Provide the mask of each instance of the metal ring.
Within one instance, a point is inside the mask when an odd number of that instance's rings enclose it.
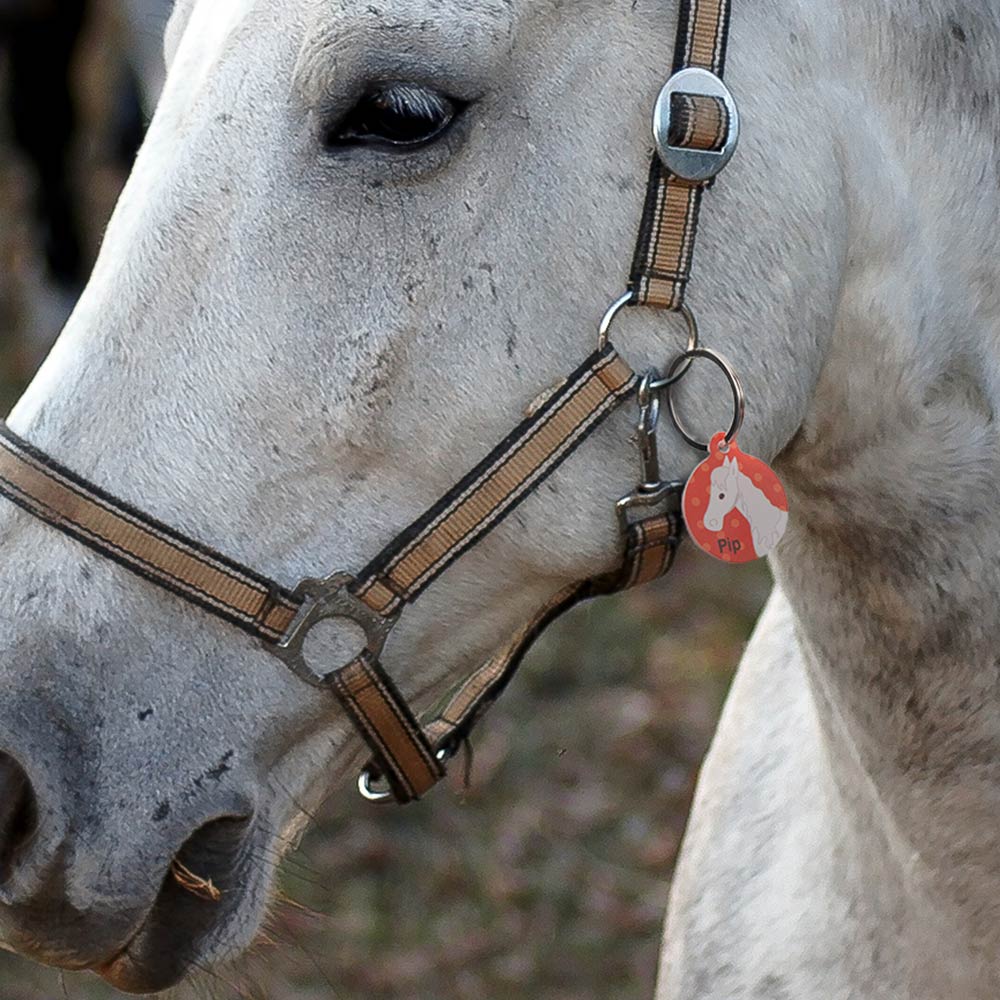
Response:
[[[601,321],[599,326],[598,349],[603,350],[607,345],[612,324],[620,311],[634,303],[635,297],[633,291],[627,291],[610,305]]]
[[[359,793],[366,801],[376,804],[387,804],[396,798],[390,788],[379,790],[374,787],[374,783],[379,780],[372,771],[370,767],[366,767],[359,776],[357,786]],[[443,746],[435,752],[435,757],[442,764],[446,763],[454,756],[454,752]]]
[[[652,382],[650,386],[652,391],[659,392],[672,386],[682,379],[687,373],[693,361],[690,355],[699,348],[699,330],[697,320],[692,310],[686,304],[681,307],[680,312],[686,321],[688,334],[688,343],[684,353],[671,366],[666,376]]]
[[[725,439],[727,445],[733,441],[742,427],[745,415],[746,399],[744,387],[730,362],[722,355],[708,348],[697,348],[686,352],[676,360],[668,371],[667,379],[673,378],[681,366],[685,364],[690,365],[696,358],[703,358],[711,361],[720,368],[730,384],[734,400],[734,418]],[[700,442],[689,433],[678,417],[673,392],[667,392],[668,408],[675,427],[687,443],[697,449],[705,452],[709,452],[709,444]]]
[[[635,304],[636,300],[633,292],[628,291],[610,305],[599,325],[598,349],[603,350],[607,347],[611,327],[618,314],[625,308]],[[685,320],[688,334],[688,341],[685,353],[690,353],[699,347],[699,330],[697,320],[692,310],[684,304],[679,311]],[[674,373],[651,382],[652,391],[660,391],[679,381],[687,372],[691,363],[689,359],[684,365],[682,370],[670,369]]]
[[[357,785],[360,795],[369,802],[377,804],[386,804],[394,798],[392,791],[387,789],[382,791],[376,790],[373,786],[373,782],[376,780],[369,768],[366,768],[360,773]]]

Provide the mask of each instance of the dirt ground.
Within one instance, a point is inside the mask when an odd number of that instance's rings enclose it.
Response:
[[[180,991],[184,997],[290,1000],[489,1000],[649,1000],[652,994],[661,926],[670,877],[697,772],[737,660],[769,587],[766,568],[724,568],[688,550],[667,583],[580,609],[550,633],[477,736],[472,788],[445,790],[406,810],[369,808],[348,787],[332,796],[297,853],[285,860],[281,894],[296,902],[276,902],[269,928],[270,943],[238,966]],[[34,345],[55,333],[67,304],[44,285],[28,209],[32,178],[12,150],[0,116],[0,414],[12,403],[31,370]],[[113,25],[104,15],[93,26],[77,75],[86,128],[78,143],[79,181],[93,246],[122,179],[107,154],[108,85],[101,72],[116,44]],[[0,953],[0,1000],[103,999],[119,995],[90,977],[55,973]]]

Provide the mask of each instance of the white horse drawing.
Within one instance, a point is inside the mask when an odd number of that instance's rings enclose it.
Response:
[[[725,517],[735,508],[745,517],[751,529],[754,548],[759,557],[771,551],[784,534],[788,520],[788,512],[772,504],[763,491],[756,486],[749,476],[740,470],[737,457],[725,459],[722,465],[712,471],[709,503],[704,519],[705,528],[716,533],[722,531]]]
[[[742,663],[703,774],[671,895],[659,1000],[995,1000],[1000,994],[1000,273],[1000,10],[993,0],[738,0],[726,73],[750,128],[707,206],[690,298],[714,347],[733,360],[751,399],[744,444],[779,471],[795,514],[772,561],[778,585]],[[649,110],[669,70],[677,0],[179,0],[166,34],[167,85],[87,289],[47,362],[10,417],[11,428],[79,472],[163,520],[284,582],[360,565],[509,432],[511,418],[593,347],[589,330],[618,291],[631,256],[648,166]],[[266,912],[275,859],[336,781],[353,776],[362,748],[344,715],[244,637],[3,503],[0,537],[0,938],[23,954],[69,968],[103,970],[124,988],[149,992],[230,958],[253,942]],[[562,586],[617,564],[621,542],[611,508],[635,472],[623,411],[487,540],[430,589],[387,647],[384,665],[418,707],[431,705]],[[676,324],[637,309],[618,345],[636,366],[661,362],[679,350]],[[219,902],[200,907],[161,888],[182,845],[189,867],[226,888]],[[684,414],[699,427],[716,425],[719,396],[683,387]],[[683,477],[699,459],[664,439],[661,466]]]

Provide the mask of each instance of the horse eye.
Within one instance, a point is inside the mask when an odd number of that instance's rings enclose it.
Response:
[[[326,138],[328,147],[358,145],[386,145],[399,148],[414,148],[431,142],[444,134],[464,109],[464,105],[438,92],[419,85],[398,83],[380,86],[368,92]]]
[[[718,500],[724,500],[725,498],[725,493],[720,493],[718,498],[720,499]]]

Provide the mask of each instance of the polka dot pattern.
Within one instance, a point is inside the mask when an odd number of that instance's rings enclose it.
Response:
[[[735,564],[750,562],[767,554],[780,537],[786,518],[780,518],[777,512],[788,512],[787,494],[776,474],[765,462],[742,452],[734,440],[723,453],[725,434],[719,433],[711,440],[709,457],[695,469],[684,491],[683,509],[688,531],[695,543],[710,555],[724,562]],[[742,512],[733,505],[736,479],[738,475],[748,479],[753,488],[747,491],[752,497],[758,516],[758,530],[760,534],[759,521],[780,521],[780,531],[768,533],[768,544],[764,551],[757,552],[749,518],[752,514]],[[719,475],[713,485],[713,473],[731,462],[732,475]]]

